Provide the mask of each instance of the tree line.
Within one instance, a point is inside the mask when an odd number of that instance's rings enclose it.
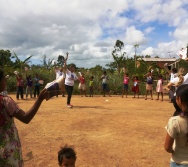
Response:
[[[109,83],[110,88],[114,94],[119,94],[122,90],[123,76],[125,72],[129,74],[130,77],[134,75],[138,76],[140,80],[144,86],[145,79],[143,76],[146,72],[152,69],[153,71],[153,75],[157,78],[158,75],[161,74],[163,75],[164,79],[168,80],[168,76],[164,69],[159,67],[155,62],[149,64],[143,60],[143,56],[136,55],[136,50],[139,46],[138,44],[134,45],[135,51],[135,57],[128,57],[125,52],[122,51],[124,47],[124,43],[118,39],[115,43],[114,48],[110,56],[113,56],[113,61],[107,64],[103,67],[99,65],[90,68],[78,67],[74,64],[73,64],[76,68],[77,72],[85,73],[86,80],[89,80],[89,76],[94,76],[95,86],[95,93],[100,95],[101,89],[101,80],[100,78],[103,72],[106,71],[110,78]],[[14,51],[13,54],[8,50],[0,49],[0,68],[3,68],[7,75],[11,76],[8,81],[8,88],[11,92],[16,90],[16,84],[15,77],[13,72],[16,70],[20,72],[24,76],[25,72],[24,68],[28,66],[30,76],[31,75],[34,77],[36,73],[44,80],[44,83],[48,83],[55,79],[54,65],[53,61],[55,60],[49,58],[45,55],[42,56],[41,64],[39,65],[35,64],[31,64],[32,55],[23,60],[20,59],[18,55]],[[59,55],[57,60],[56,66],[62,66],[65,58],[61,55]],[[187,64],[184,64],[184,61],[180,61],[179,64],[182,66],[187,66]],[[73,93],[79,93],[76,88]],[[146,55],[145,58],[151,57],[150,55]]]

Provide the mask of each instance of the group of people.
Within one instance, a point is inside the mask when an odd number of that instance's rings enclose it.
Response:
[[[166,127],[167,133],[164,147],[166,151],[172,154],[172,157],[170,163],[170,167],[184,167],[188,166],[188,73],[184,76],[184,68],[179,68],[179,70],[174,68],[170,71],[165,67],[167,71],[170,75],[170,82],[163,87],[163,78],[161,74],[158,77],[156,89],[157,95],[157,101],[161,93],[161,101],[163,101],[163,92],[164,88],[168,89],[170,94],[170,98],[173,103],[175,110],[172,118],[170,118],[168,123]],[[84,83],[82,78],[80,79],[74,75],[74,67],[70,67],[70,71],[67,69],[66,73],[69,77],[65,79],[65,85],[68,95],[70,90],[72,95],[73,83],[72,86],[70,89],[70,81],[75,79],[80,80]],[[149,92],[153,101],[153,96],[152,92],[153,88],[153,82],[152,71],[150,71],[145,75],[146,81],[146,92],[145,99],[146,101]],[[133,99],[137,96],[139,99],[139,80],[137,76],[132,76],[133,82],[132,90],[134,93]],[[107,92],[110,97],[107,81],[108,77],[105,71],[101,77],[102,83],[103,95],[104,97]],[[125,92],[127,98],[128,91],[129,77],[127,73],[124,73],[122,97],[124,96]],[[70,104],[69,101],[68,101],[67,105]],[[66,68],[66,63],[65,66]]]
[[[134,76],[133,74],[132,78],[129,78],[128,73],[126,73],[124,74],[123,83],[122,98],[123,98],[125,93],[126,97],[127,98],[129,86],[129,80],[131,79],[133,82],[132,88],[132,92],[134,92],[134,94],[133,98],[136,98],[136,95],[139,100],[139,97],[140,89],[139,84],[140,82],[138,76]],[[148,73],[143,76],[146,78],[146,92],[145,99],[146,101],[149,93],[150,93],[151,97],[151,100],[153,100],[153,84],[154,80],[153,79],[152,73],[150,70]],[[161,101],[163,101],[163,76],[160,74],[159,74],[157,82],[156,90],[157,94],[157,99],[155,100],[159,100],[159,96],[161,93]]]
[[[188,166],[188,74],[184,75],[184,69],[182,68],[177,69],[173,68],[169,73],[171,74],[171,78],[169,83],[164,87],[169,88],[169,92],[174,91],[173,97],[170,96],[172,100],[175,110],[173,117],[170,118],[166,127],[167,134],[164,147],[166,151],[172,154],[170,165],[172,167],[184,167]],[[14,121],[14,117],[24,123],[29,123],[35,115],[44,99],[46,99],[48,93],[47,89],[43,89],[38,96],[38,97],[33,105],[27,112],[23,111],[11,97],[0,94],[0,166],[16,166],[20,167],[23,166],[23,161],[22,156],[21,145],[16,127]],[[77,76],[74,72],[75,72],[75,67],[71,66],[68,68],[65,61],[64,65],[65,71],[65,75],[62,71],[65,79],[64,83],[67,94],[67,107],[72,108],[71,102],[71,98],[73,90],[74,82],[76,80],[80,81],[81,84],[84,84],[84,75]],[[67,164],[75,166],[76,158],[76,154],[73,148],[65,146],[58,153],[58,161],[60,166],[66,166]],[[153,82],[152,75],[151,71],[145,75],[146,79],[146,93],[145,100],[147,100],[147,96],[150,91],[151,99],[153,99],[152,94],[152,86]],[[136,96],[136,94],[139,99],[139,80],[137,76],[133,76],[133,83],[132,90],[134,93],[134,99]],[[0,69],[0,92],[6,91],[6,79],[4,73],[4,71]],[[101,77],[102,82],[102,86],[105,96],[107,91],[110,97],[107,81],[108,77],[105,71]],[[125,73],[123,82],[123,86],[122,97],[126,91],[126,98],[128,88],[129,78],[127,73]],[[159,94],[161,93],[163,101],[162,87],[163,83],[162,76],[159,76],[157,83],[157,88],[158,92],[157,101],[159,98]],[[21,86],[23,85],[23,80],[21,75],[17,74],[16,76],[18,83],[18,93],[22,92]],[[27,76],[28,84],[30,80],[30,76]],[[32,85],[34,83],[30,83],[28,87]],[[83,88],[83,85],[78,85],[82,88]],[[36,79],[40,80],[36,75]],[[91,96],[93,92],[91,88]],[[90,80],[93,81],[93,76]],[[21,93],[21,98],[23,97]]]
[[[26,98],[27,100],[29,94],[30,96],[30,98],[35,98],[39,96],[40,92],[40,79],[38,74],[35,75],[34,79],[31,78],[31,75],[28,75],[26,70]],[[24,79],[22,75],[23,74],[15,73],[16,75],[17,85],[16,83],[17,87],[17,91],[16,96],[17,100],[22,99],[24,99],[24,85],[25,87]],[[33,86],[34,88],[34,97],[33,94]]]

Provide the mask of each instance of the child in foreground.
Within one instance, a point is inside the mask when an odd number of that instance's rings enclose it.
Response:
[[[176,116],[170,118],[166,127],[167,133],[164,147],[166,151],[172,154],[171,162],[170,163],[170,167],[187,167],[188,165],[188,84],[184,84],[186,85],[182,85],[177,89],[176,94],[176,99],[177,105],[181,108],[182,112],[181,111],[180,115]]]
[[[25,112],[21,109],[19,107],[14,101],[11,97],[2,95],[0,95],[0,167],[11,167],[13,166],[18,167],[22,167],[23,165],[22,153],[20,140],[19,138],[18,131],[14,122],[14,117],[21,121],[22,122],[27,124],[30,122],[37,112],[42,102],[46,97],[46,89],[44,89],[36,100],[33,106],[26,112]],[[4,73],[4,71],[0,69],[0,92],[3,92],[6,88],[6,79]]]
[[[58,153],[58,162],[60,167],[75,167],[76,159],[76,153],[73,147],[66,145],[63,147],[62,146]]]

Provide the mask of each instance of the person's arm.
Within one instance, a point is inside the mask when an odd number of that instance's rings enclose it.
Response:
[[[67,51],[65,60],[66,62],[68,58],[68,54],[69,54]]]
[[[144,74],[145,79],[146,78],[148,74]]]
[[[67,70],[67,65],[65,60],[64,62],[64,68],[66,72]]]
[[[39,96],[32,107],[26,112],[25,112],[21,109],[17,112],[16,112],[12,115],[22,122],[28,124],[30,122],[37,112],[42,102],[46,97],[47,93],[46,89],[43,89]]]
[[[171,82],[168,83],[168,84],[164,86],[164,90],[165,89],[169,91],[172,85],[173,86],[175,85]]]
[[[166,88],[170,90],[171,86],[175,86],[176,84],[177,82],[178,84],[179,78],[177,77],[175,78],[168,83],[165,87]]]
[[[76,80],[80,82],[81,82],[80,77],[79,79],[75,73],[74,72],[75,77],[74,75],[74,80]]]
[[[173,148],[172,148],[174,141],[174,139],[167,133],[165,142],[164,146],[165,150],[169,153],[173,153]]]

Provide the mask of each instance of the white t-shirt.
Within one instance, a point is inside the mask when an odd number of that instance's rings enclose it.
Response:
[[[167,133],[175,140],[173,146],[174,153],[173,151],[171,161],[173,161],[177,163],[184,164],[188,164],[188,144],[187,140],[188,126],[188,118],[179,116],[175,116],[170,118],[166,127]]]
[[[107,83],[108,77],[107,75],[102,75],[101,79],[102,77],[102,83],[105,84]]]
[[[188,72],[184,77],[183,75],[184,78],[183,83],[180,85],[188,84]],[[179,82],[179,77],[175,77],[171,82],[172,83],[175,85]],[[174,96],[176,96],[176,91],[178,87],[175,87],[175,91]]]
[[[57,79],[61,76],[64,76],[64,73],[59,70],[55,70],[56,75],[56,79]]]
[[[65,81],[65,85],[72,86],[74,85],[74,80],[78,80],[78,78],[74,72],[73,73],[67,69],[66,74]]]
[[[177,74],[175,73],[171,73],[170,76],[170,82],[175,78],[177,77]]]

